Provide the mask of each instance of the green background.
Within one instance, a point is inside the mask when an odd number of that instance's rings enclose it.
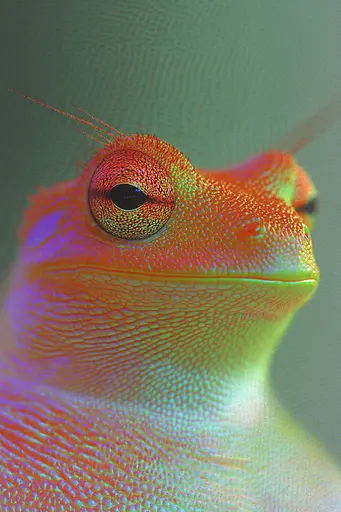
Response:
[[[194,164],[203,167],[220,167],[230,164],[274,143],[288,129],[326,103],[341,87],[341,0],[289,0],[285,1],[227,0],[153,0],[137,1],[89,0],[27,1],[9,0],[0,4],[1,83],[69,111],[73,102],[122,131],[149,131],[177,146],[189,156]],[[321,212],[314,236],[315,253],[322,271],[322,281],[317,295],[299,314],[277,353],[272,370],[274,383],[282,399],[296,416],[341,460],[341,312],[341,231],[340,227],[341,209],[341,121],[299,155],[299,162],[309,169],[321,194]],[[25,101],[3,89],[0,93],[1,125],[1,190],[0,213],[1,235],[1,276],[5,276],[15,250],[15,232],[28,195],[38,185],[47,185],[76,175],[76,161],[86,161],[92,150],[88,142],[67,119]]]

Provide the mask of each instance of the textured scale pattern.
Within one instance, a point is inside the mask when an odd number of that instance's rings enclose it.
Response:
[[[4,495],[4,505],[16,505],[20,503],[43,510],[46,502],[51,506],[62,505],[69,511],[84,507],[88,511],[97,506],[104,510],[135,510],[132,505],[138,506],[143,496],[145,510],[159,510],[163,503],[170,510],[200,510],[200,503],[208,505],[209,492],[205,487],[211,476],[212,468],[204,459],[209,457],[199,445],[194,445],[191,434],[185,433],[182,438],[174,435],[170,438],[165,435],[165,426],[153,420],[152,416],[144,416],[120,409],[105,410],[90,402],[86,402],[86,413],[81,409],[85,406],[80,400],[73,397],[60,397],[58,404],[49,390],[40,395],[10,386],[2,389],[1,401],[5,399],[8,404],[1,416],[2,423],[1,437],[7,460],[5,467],[0,466],[7,481],[8,490]],[[245,461],[227,459],[215,462],[215,485],[218,492],[217,505],[212,504],[212,510],[220,510],[223,487],[228,482],[220,465],[230,467],[229,483],[235,486],[239,484]],[[230,510],[238,510],[237,505],[241,505],[240,499],[230,495]],[[89,412],[96,421],[89,421]],[[24,453],[26,458],[26,464],[22,462]],[[16,418],[13,422],[13,408]],[[175,472],[176,466],[182,469]],[[189,489],[191,493],[190,501],[188,495]],[[43,494],[48,501],[42,500]],[[193,474],[197,475],[193,482]]]
[[[179,150],[151,135],[122,135],[82,120],[96,129],[103,144],[76,179],[36,193],[26,212],[19,232],[20,248],[10,279],[0,320],[2,330],[0,396],[0,510],[5,512],[16,511],[238,512],[341,512],[341,477],[338,468],[322,448],[286,415],[269,389],[268,370],[272,354],[296,312],[314,293],[320,275],[312,252],[310,215],[295,210],[317,193],[307,175],[290,154],[274,151],[256,155],[242,164],[223,171],[198,171]],[[147,199],[135,210],[120,208],[109,199],[112,188],[127,183],[141,190]]]

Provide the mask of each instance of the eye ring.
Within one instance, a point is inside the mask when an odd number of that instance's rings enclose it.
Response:
[[[90,209],[95,221],[105,231],[115,237],[125,239],[143,239],[155,234],[166,224],[170,217],[175,205],[176,196],[173,185],[168,172],[152,157],[139,151],[130,149],[115,150],[97,166],[92,177],[88,191],[88,200]]]

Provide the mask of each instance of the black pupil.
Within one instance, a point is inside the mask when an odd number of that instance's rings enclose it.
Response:
[[[146,202],[148,198],[146,194],[141,190],[133,185],[127,184],[120,184],[112,188],[110,192],[110,197],[114,204],[121,209],[126,210],[133,210],[139,208],[142,204]]]

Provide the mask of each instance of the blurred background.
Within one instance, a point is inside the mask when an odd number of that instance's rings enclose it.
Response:
[[[1,83],[71,112],[73,102],[122,131],[148,131],[178,147],[198,166],[210,168],[226,166],[271,145],[299,121],[313,113],[341,89],[341,9],[339,0],[330,0],[324,3],[317,0],[162,0],[36,0],[32,2],[13,0],[0,2],[0,29]],[[281,399],[306,428],[321,439],[341,463],[341,313],[341,200],[341,121],[298,155],[299,162],[309,170],[320,192],[321,210],[314,235],[315,252],[323,276],[318,293],[299,314],[276,355],[272,370],[274,384]],[[0,88],[1,134],[0,269],[3,280],[15,255],[15,232],[29,194],[39,185],[47,185],[75,176],[78,171],[76,162],[85,162],[93,150],[88,140],[77,132],[77,126],[65,118],[24,100]]]

